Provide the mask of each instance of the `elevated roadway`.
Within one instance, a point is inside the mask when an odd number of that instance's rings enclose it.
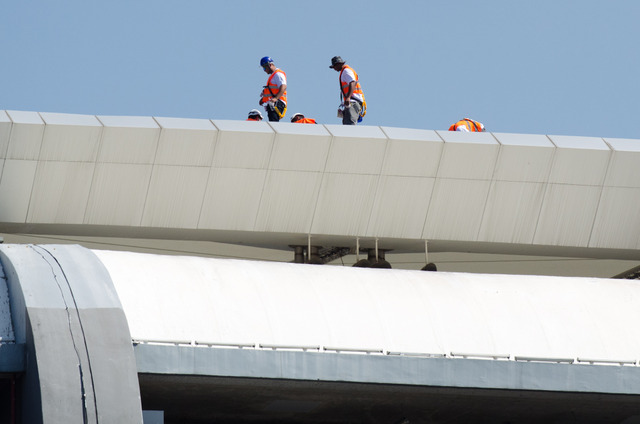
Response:
[[[364,247],[400,251],[421,252],[427,240],[429,250],[564,256],[638,260],[640,256],[640,166],[640,140],[496,133],[465,133],[384,127],[297,124],[169,118],[78,115],[0,110],[0,232],[217,241],[281,248],[297,245]]]
[[[638,330],[640,287],[637,281],[555,277],[491,275],[332,267],[87,250],[78,246],[44,245],[0,245],[0,350],[3,354],[0,371],[23,374],[21,400],[27,422],[139,422],[142,409],[164,411],[165,423],[248,422],[323,423],[397,423],[405,419],[415,423],[551,422],[632,424],[640,421],[640,334]]]

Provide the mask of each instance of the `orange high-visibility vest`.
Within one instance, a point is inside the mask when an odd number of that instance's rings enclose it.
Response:
[[[314,124],[316,124],[316,123],[315,119],[309,118],[303,118],[293,122],[296,123]]]
[[[341,94],[342,98],[345,98],[349,91],[349,84],[342,81],[341,76],[345,69],[351,69],[354,74],[356,81],[356,86],[352,94],[357,94],[361,95],[363,103],[364,101],[364,96],[359,80],[357,73],[348,65],[344,64],[340,72],[339,76],[339,80],[341,88]]]
[[[272,80],[277,73],[282,73],[286,79],[286,75],[281,69],[276,69],[269,77],[267,81],[267,85],[263,87],[262,99],[264,104],[274,97],[279,92],[279,87],[272,83]],[[283,101],[286,105],[287,102],[286,93],[286,88],[282,95],[279,99]]]
[[[481,124],[480,123],[467,118],[461,120],[450,126],[449,131],[456,131],[459,126],[464,126],[471,132],[482,132],[483,128]]]

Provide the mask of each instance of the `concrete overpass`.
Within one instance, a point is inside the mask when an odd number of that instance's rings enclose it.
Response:
[[[317,266],[86,250],[78,246],[0,245],[0,298],[2,373],[23,375],[20,396],[24,422],[140,422],[142,410],[163,410],[165,423],[248,422],[348,423],[353,422],[392,423],[402,421],[434,423],[537,422],[634,423],[640,419],[640,333],[638,329],[640,286],[637,281],[556,277],[484,275]]]
[[[423,251],[427,239],[430,251],[461,251],[629,259],[640,259],[640,215],[632,205],[640,204],[640,142],[636,140],[493,133],[465,133],[380,127],[295,124],[146,117],[118,117],[10,111],[0,111],[0,232],[219,241],[283,248],[311,243],[321,246],[373,247],[377,238],[380,248],[401,251]]]
[[[92,251],[76,246],[0,245],[0,374],[0,410],[17,412],[27,422],[140,422],[143,409],[165,411],[165,422],[400,422],[584,422],[634,423],[639,417],[637,282],[596,279],[490,275],[328,267]],[[352,127],[146,117],[124,117],[0,111],[0,233],[169,240],[184,244],[211,241],[275,248],[328,246],[418,252],[460,252],[504,253],[628,260],[635,265],[640,256],[640,144],[638,140],[490,133],[470,134],[384,127]]]

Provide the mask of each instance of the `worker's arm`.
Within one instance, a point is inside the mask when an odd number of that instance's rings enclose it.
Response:
[[[287,85],[286,84],[282,84],[279,88],[279,90],[277,94],[272,98],[273,103],[277,102],[284,93],[286,89]]]
[[[350,103],[351,97],[355,89],[356,85],[356,81],[351,81],[348,86],[348,91],[344,98],[344,103],[345,107],[348,107]]]

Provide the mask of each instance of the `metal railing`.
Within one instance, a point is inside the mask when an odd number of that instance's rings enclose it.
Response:
[[[309,345],[296,345],[261,343],[237,342],[215,342],[196,340],[133,340],[133,345],[158,345],[192,347],[236,349],[245,349],[279,351],[293,351],[317,353],[357,354],[402,357],[410,358],[449,359],[463,359],[505,361],[568,364],[593,365],[624,366],[640,366],[640,361],[636,359],[612,359],[577,357],[549,357],[486,353],[462,352],[414,352],[392,351],[376,348],[367,348]]]

